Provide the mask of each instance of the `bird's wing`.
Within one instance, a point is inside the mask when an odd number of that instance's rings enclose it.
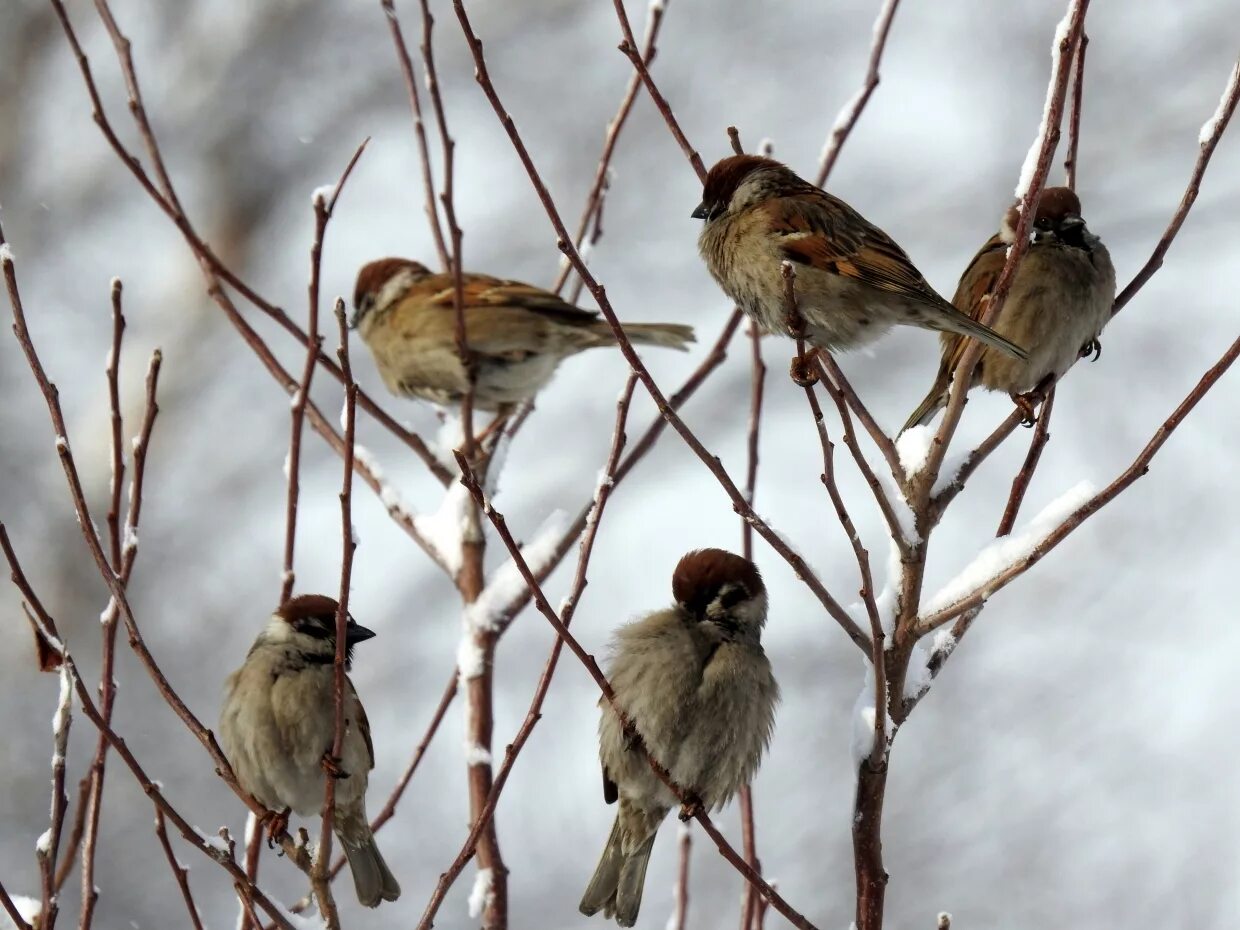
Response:
[[[787,260],[857,281],[882,290],[937,304],[943,302],[896,242],[880,229],[867,221],[847,204],[824,191],[815,191],[811,197],[782,198],[772,203],[771,232],[782,238],[781,249]]]
[[[962,275],[952,302],[957,309],[970,318],[980,323],[988,305],[992,293],[1006,261],[1008,245],[996,234],[985,243],[974,257]],[[945,340],[939,377],[947,374],[948,382],[967,346],[967,342],[963,337],[953,334]]]
[[[568,324],[588,325],[597,321],[597,313],[574,306],[553,293],[524,283],[478,274],[468,274],[463,281],[463,296],[468,314],[487,308],[498,308],[508,312],[530,312]],[[429,305],[450,309],[454,308],[454,283],[450,274],[435,275],[436,292],[428,300]]]

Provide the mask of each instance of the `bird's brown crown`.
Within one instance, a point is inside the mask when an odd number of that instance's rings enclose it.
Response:
[[[357,277],[353,301],[354,308],[359,308],[367,295],[377,296],[384,286],[393,276],[402,271],[409,270],[418,276],[429,274],[429,268],[415,261],[394,257],[389,257],[370,262],[361,268]]]
[[[1039,222],[1044,221],[1056,226],[1067,216],[1081,216],[1081,205],[1078,197],[1071,189],[1064,187],[1048,187],[1043,192],[1031,228]],[[1004,218],[1005,238],[1010,240],[1017,227],[1019,220],[1020,201],[1016,201],[1007,211]]]
[[[719,593],[724,586],[729,584],[740,585],[751,599],[765,591],[765,587],[757,567],[747,559],[725,550],[710,548],[691,551],[683,556],[674,571],[672,584],[674,597],[677,603],[692,613],[700,613]]]
[[[727,204],[737,189],[753,171],[766,168],[772,168],[787,171],[786,167],[779,162],[769,158],[753,155],[743,154],[726,157],[715,164],[709,171],[704,183],[702,201],[708,204]]]

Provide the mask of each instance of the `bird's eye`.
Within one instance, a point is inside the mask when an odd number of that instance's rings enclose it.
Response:
[[[741,586],[735,586],[729,588],[720,595],[720,604],[725,609],[730,609],[746,599],[747,593]]]
[[[1051,221],[1047,218],[1040,218],[1035,223],[1035,227],[1042,230],[1048,230],[1051,226]]]

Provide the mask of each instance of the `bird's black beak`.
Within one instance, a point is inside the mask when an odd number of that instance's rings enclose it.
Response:
[[[353,311],[350,315],[347,322],[348,329],[352,330],[356,329],[362,316],[362,313],[360,308],[355,307]]]
[[[702,202],[695,208],[691,214],[691,218],[706,220],[710,218],[710,211],[705,202]]]
[[[371,630],[354,622],[350,622],[347,627],[346,632],[346,644],[351,647],[357,644],[373,638],[376,634]]]

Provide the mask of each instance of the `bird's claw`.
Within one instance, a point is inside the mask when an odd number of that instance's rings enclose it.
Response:
[[[623,743],[625,751],[634,751],[642,741],[635,722],[629,721],[625,727],[623,733]]]
[[[259,817],[259,823],[267,832],[267,845],[270,850],[283,838],[288,836],[287,828],[292,808],[286,807],[280,811],[269,809],[266,813]]]
[[[704,812],[704,806],[700,797],[694,794],[688,794],[682,804],[678,817],[681,822],[686,822],[694,818],[699,814]]]
[[[1091,340],[1081,347],[1079,354],[1079,358],[1089,358],[1093,361],[1097,361],[1101,356],[1102,352],[1102,346],[1100,340],[1096,338]]]
[[[1012,401],[1022,413],[1021,425],[1027,428],[1032,427],[1036,421],[1035,408],[1042,399],[1041,395],[1036,390],[1023,394],[1017,394],[1011,395]]]
[[[321,759],[321,765],[325,772],[331,777],[338,780],[350,777],[350,773],[341,768],[341,758],[332,756],[329,750],[324,753]]]

